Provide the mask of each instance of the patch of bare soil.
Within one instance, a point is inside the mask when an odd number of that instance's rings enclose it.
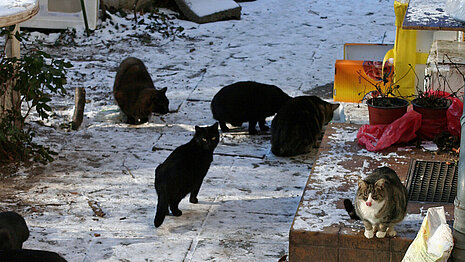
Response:
[[[1,165],[0,168],[1,171],[0,176],[0,198],[6,205],[0,206],[0,212],[7,211],[18,211],[22,209],[29,204],[23,202],[16,194],[27,191],[37,180],[34,176],[22,177],[18,177],[16,174],[18,168],[15,166],[10,164],[8,165]]]
[[[18,197],[19,194],[27,192],[41,180],[48,176],[49,172],[47,171],[51,164],[46,165],[36,164],[34,165],[26,163],[22,163],[21,165],[15,164],[6,164],[0,165],[0,198],[4,204],[0,206],[0,212],[7,211],[15,211],[19,213],[30,212],[40,212],[42,208],[40,204],[36,203],[33,198],[25,200],[26,199]],[[27,168],[27,173],[19,172],[22,168]]]

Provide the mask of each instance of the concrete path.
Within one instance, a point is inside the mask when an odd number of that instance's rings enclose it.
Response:
[[[248,136],[246,125],[222,136],[211,167],[199,193],[199,204],[194,205],[183,199],[180,206],[182,217],[167,217],[161,228],[155,229],[153,223],[157,198],[153,185],[155,168],[178,146],[191,139],[195,125],[210,125],[214,123],[210,110],[210,100],[221,87],[242,80],[252,80],[277,85],[292,96],[305,94],[314,88],[333,82],[335,59],[342,58],[342,47],[345,42],[393,42],[394,16],[390,1],[359,0],[340,3],[328,1],[301,1],[259,0],[242,4],[242,19],[201,25],[173,19],[173,26],[183,26],[186,38],[163,38],[159,32],[151,31],[149,26],[153,21],[146,15],[143,23],[134,28],[132,20],[116,16],[87,38],[83,31],[67,35],[32,33],[31,40],[44,42],[48,46],[46,51],[72,62],[73,68],[69,71],[67,89],[70,95],[53,98],[54,115],[48,121],[32,116],[30,124],[36,131],[38,141],[50,146],[59,154],[50,165],[22,168],[10,178],[9,198],[0,200],[2,210],[15,210],[25,216],[32,234],[24,247],[60,252],[68,261],[276,261],[288,252],[288,231],[314,160],[314,153],[294,158],[277,158],[270,153],[270,133]],[[167,87],[172,113],[162,116],[154,116],[149,123],[139,126],[129,126],[123,123],[111,92],[117,66],[127,56],[134,56],[144,60],[157,88]],[[71,120],[74,103],[74,87],[85,87],[87,94],[85,120],[80,131],[72,132],[59,127]],[[95,216],[88,201],[96,201],[106,215],[102,218]],[[56,42],[65,40],[75,43],[55,46]]]

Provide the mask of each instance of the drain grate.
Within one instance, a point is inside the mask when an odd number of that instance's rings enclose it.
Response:
[[[436,161],[431,161],[413,160],[410,165],[407,179],[408,201],[432,202],[453,203],[457,192],[458,166],[454,163]]]

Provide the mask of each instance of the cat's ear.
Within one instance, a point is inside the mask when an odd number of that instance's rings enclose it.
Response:
[[[358,181],[358,187],[362,189],[368,188],[367,187],[367,185],[365,181],[364,181],[360,178]]]
[[[382,189],[384,187],[386,180],[383,178],[379,179],[375,184],[375,187]]]
[[[336,110],[339,106],[341,104],[338,103],[336,104],[331,104],[332,110],[332,111]]]
[[[165,92],[166,94],[167,88],[168,87],[165,87],[159,90],[159,91],[164,94]]]
[[[211,127],[215,130],[218,130],[218,122],[217,122]]]

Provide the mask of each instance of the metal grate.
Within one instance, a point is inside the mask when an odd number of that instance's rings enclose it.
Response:
[[[430,202],[453,203],[457,193],[458,166],[454,163],[435,161],[431,161],[413,160],[410,165],[407,180],[408,200],[411,201]]]

